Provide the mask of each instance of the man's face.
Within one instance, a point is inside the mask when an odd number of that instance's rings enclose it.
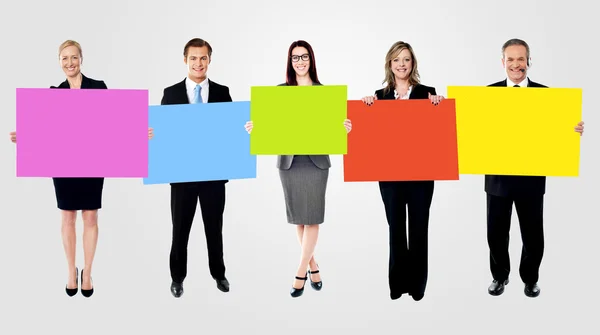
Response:
[[[210,57],[208,54],[208,48],[205,46],[201,47],[190,47],[187,52],[187,57],[184,58],[184,62],[188,68],[188,77],[195,82],[198,83],[206,79],[208,66],[210,63]]]
[[[506,48],[504,54],[502,61],[503,65],[505,68],[508,78],[515,83],[519,83],[526,78],[527,74],[527,52],[525,47],[521,45],[514,45]]]

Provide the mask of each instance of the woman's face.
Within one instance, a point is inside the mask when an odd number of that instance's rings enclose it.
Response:
[[[413,62],[410,51],[405,48],[392,60],[390,65],[393,73],[397,79],[405,80],[409,78],[412,70]]]
[[[291,60],[293,67],[295,71],[298,76],[303,76],[307,75],[309,70],[310,64],[309,54],[307,49],[303,47],[295,47],[292,51],[291,56]]]
[[[67,77],[73,77],[79,74],[80,72],[81,59],[79,51],[77,47],[73,46],[65,47],[60,54],[60,60],[62,68]]]

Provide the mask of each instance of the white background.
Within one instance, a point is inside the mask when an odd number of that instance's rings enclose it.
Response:
[[[597,79],[597,46],[591,32],[600,31],[593,1],[400,1],[155,1],[42,1],[3,2],[0,14],[2,80],[0,90],[0,129],[7,136],[1,142],[0,209],[0,334],[19,334],[196,333],[209,334],[332,334],[338,331],[378,334],[413,330],[417,333],[519,334],[551,332],[581,334],[597,334],[598,262],[597,176],[598,112],[595,95],[600,89]],[[462,176],[460,181],[437,183],[431,212],[429,280],[425,298],[417,304],[410,297],[391,302],[387,287],[388,231],[377,183],[343,183],[341,156],[333,156],[327,195],[326,221],[322,226],[316,256],[321,268],[324,287],[320,293],[308,287],[303,297],[294,300],[288,295],[300,256],[294,228],[286,223],[283,195],[273,157],[258,157],[258,179],[229,182],[224,231],[225,257],[231,293],[218,292],[208,270],[204,232],[199,214],[190,237],[189,267],[184,296],[178,300],[171,297],[168,260],[171,237],[168,185],[143,186],[141,180],[107,179],[100,219],[100,234],[93,276],[96,293],[91,299],[65,296],[67,269],[60,236],[60,220],[51,179],[16,179],[14,147],[7,134],[15,128],[15,88],[20,87],[49,87],[65,80],[58,61],[58,45],[68,38],[81,42],[84,54],[83,73],[92,78],[105,80],[109,88],[148,88],[151,104],[159,104],[164,88],[182,80],[187,75],[182,53],[185,43],[196,36],[208,40],[214,49],[209,78],[230,87],[234,101],[249,101],[251,85],[277,85],[285,80],[286,54],[291,41],[304,38],[314,46],[320,79],[325,84],[348,84],[349,99],[359,99],[381,87],[385,54],[394,41],[405,40],[414,46],[423,82],[445,95],[447,85],[486,85],[506,78],[501,63],[501,45],[513,36],[531,44],[533,64],[528,77],[549,87],[576,87],[584,89],[583,115],[587,131],[582,139],[580,178],[549,178],[545,206],[546,247],[540,278],[541,295],[535,299],[525,297],[518,273],[521,242],[515,215],[511,235],[512,280],[502,297],[491,297],[486,290],[491,281],[488,262],[483,176]],[[84,266],[81,247],[82,221],[78,221],[78,267]]]

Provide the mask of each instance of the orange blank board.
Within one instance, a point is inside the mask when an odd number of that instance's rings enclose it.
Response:
[[[344,158],[344,182],[373,181],[455,180],[459,180],[455,103],[455,99],[445,99],[436,107],[427,99],[412,100],[377,100],[369,107],[361,101],[348,101],[348,117],[354,126],[348,136],[348,151]]]

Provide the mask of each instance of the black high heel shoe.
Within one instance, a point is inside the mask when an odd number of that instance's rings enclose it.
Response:
[[[92,287],[91,289],[87,290],[81,289],[81,292],[84,297],[88,298],[92,296],[94,292],[94,288]],[[83,272],[84,270],[82,268],[81,275],[81,285],[83,288]],[[92,279],[90,276],[90,280],[92,283]],[[93,283],[92,284],[93,286]]]
[[[293,287],[292,288],[290,292],[291,296],[294,298],[299,297],[303,294],[304,290],[304,287],[306,283],[307,277],[307,275],[304,276],[306,277],[300,277],[296,276],[295,279],[304,281],[304,283],[300,289],[297,289]]]
[[[312,277],[310,277],[310,283],[312,288],[318,291],[320,291],[322,288],[322,280],[317,282],[313,282],[312,279]],[[315,274],[319,273],[319,270],[313,271],[308,270],[309,275]]]
[[[71,297],[75,296],[78,292],[79,287],[77,285],[77,287],[72,289],[68,288],[68,284],[65,288],[66,292],[67,295]],[[76,268],[76,285],[78,284],[79,278],[78,279],[79,271],[77,267]]]

